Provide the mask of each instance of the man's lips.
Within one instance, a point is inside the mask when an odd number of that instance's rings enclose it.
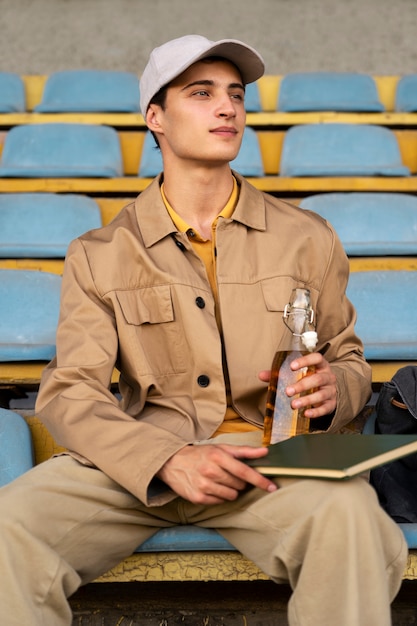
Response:
[[[238,132],[235,128],[226,126],[222,126],[211,130],[210,132],[214,134],[225,135],[235,136]]]

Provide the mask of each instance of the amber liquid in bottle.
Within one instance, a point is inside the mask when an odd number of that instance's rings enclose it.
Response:
[[[263,445],[267,446],[271,444],[291,437],[300,434],[308,433],[310,420],[304,416],[304,409],[293,409],[290,404],[296,396],[291,398],[287,396],[285,389],[307,375],[314,373],[314,368],[304,368],[295,372],[290,367],[290,363],[297,358],[306,355],[309,351],[286,350],[288,351],[277,351],[273,360],[267,396],[264,423]]]
[[[317,341],[317,333],[311,329],[313,314],[310,304],[310,293],[308,289],[302,288],[297,288],[293,290],[290,302],[284,309],[283,318],[285,325],[292,333],[283,337],[272,362],[270,382],[268,388],[264,421],[263,445],[267,446],[300,434],[308,433],[310,422],[305,416],[305,408],[295,409],[290,405],[297,396],[289,397],[286,393],[287,387],[294,385],[302,378],[314,373],[315,367],[307,367],[294,371],[289,367],[293,361],[311,352],[315,349]],[[309,391],[302,394],[306,395],[312,392]]]

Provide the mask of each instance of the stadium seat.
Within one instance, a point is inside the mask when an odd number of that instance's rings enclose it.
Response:
[[[280,172],[281,176],[293,177],[318,176],[410,176],[409,168],[403,165],[399,148],[396,137],[390,129],[371,125],[333,123],[331,124],[311,124],[296,126],[289,129],[285,136],[281,158]]]
[[[214,529],[201,528],[197,526],[187,525],[183,526],[175,526],[168,528],[159,530],[136,549],[136,552],[151,552],[180,551],[211,550],[218,550],[222,551],[227,550],[235,551],[236,549],[223,537]]]
[[[417,297],[417,271],[393,270],[384,271],[372,270],[374,271],[351,272],[347,290],[347,295],[356,308],[357,314],[356,332],[364,343],[364,353],[366,358],[372,360],[417,360],[417,325],[416,321]]]
[[[285,112],[318,111],[384,112],[384,106],[379,100],[376,84],[372,77],[364,74],[333,72],[312,72],[310,73],[295,73],[285,75],[281,81],[278,98],[277,110]]]
[[[73,194],[63,195],[52,193],[0,194],[0,258],[64,258],[69,242],[76,237],[87,231],[98,227],[102,224],[99,206],[93,199],[86,196]]]
[[[302,208],[311,210],[319,214],[332,224],[339,236],[347,254],[351,256],[402,255],[417,255],[417,197],[410,194],[390,193],[352,192],[350,193],[337,193],[319,194],[305,198],[299,203]]]
[[[257,135],[255,131],[250,127],[246,127],[243,136],[242,144],[237,158],[230,162],[231,167],[243,176],[256,177],[264,176],[264,171],[261,152]],[[162,159],[160,151],[156,146],[155,142],[150,132],[146,132],[139,169],[139,176],[145,178],[157,176],[163,169]]]
[[[245,108],[247,112],[259,112],[263,110],[261,104],[258,83],[254,82],[246,85],[245,92]]]
[[[254,129],[246,126],[243,136],[241,147],[237,156],[234,160],[230,162],[230,166],[240,174],[243,176],[252,177],[262,177],[264,174],[264,170],[258,137]]]
[[[69,70],[52,73],[46,82],[41,103],[34,108],[35,112],[139,112],[139,79],[135,74],[121,71],[93,70]]]
[[[413,112],[417,111],[417,73],[401,77],[398,81],[395,96],[395,110],[403,112]]]
[[[110,127],[86,124],[56,123],[15,126],[7,132],[0,162],[0,176],[5,177],[117,177],[123,175],[123,165],[119,137],[116,130]]]
[[[6,409],[0,408],[0,487],[5,485],[13,480],[34,466],[34,458],[31,434],[30,429],[24,418],[19,414]]]
[[[8,113],[25,112],[25,91],[24,84],[20,76],[16,74],[5,72],[0,72],[0,113]]]
[[[59,312],[59,306],[61,279],[58,275],[45,272],[26,270],[6,270],[0,270],[0,361],[19,361],[50,360],[55,354],[55,335]]]
[[[162,171],[163,167],[161,152],[157,146],[151,132],[147,131],[145,135],[139,167],[138,176],[145,178],[152,178],[158,175]]]

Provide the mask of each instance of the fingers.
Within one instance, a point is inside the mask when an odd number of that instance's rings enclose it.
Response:
[[[271,371],[269,370],[263,370],[259,372],[258,376],[261,381],[266,382],[268,383],[270,379]]]
[[[268,453],[268,449],[264,447],[238,446],[221,445],[220,447],[226,450],[227,453],[231,455],[232,459],[227,463],[228,467],[228,471],[234,475],[236,472],[244,482],[251,485],[266,491],[271,492],[277,489],[276,484],[261,474],[256,470],[240,460],[261,458]],[[234,459],[238,460],[234,463]]]
[[[330,414],[336,409],[337,399],[337,392],[336,377],[326,359],[320,353],[311,353],[292,362],[291,367],[294,371],[306,367],[314,367],[313,373],[307,375],[302,378],[293,385],[287,387],[286,392],[289,397],[298,396],[290,403],[294,409],[305,408],[305,417],[312,418],[320,417]]]
[[[244,458],[256,458],[265,455],[268,449],[243,446],[219,445],[203,445],[199,446],[188,446],[180,450],[167,461],[157,475],[178,494],[192,502],[202,504],[213,504],[236,499],[240,492],[249,484],[267,491],[274,491],[276,487],[274,483],[243,462]]]

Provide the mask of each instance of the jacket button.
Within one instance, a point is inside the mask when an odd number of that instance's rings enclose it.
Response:
[[[195,300],[195,302],[198,308],[203,309],[205,306],[205,301],[202,297],[198,296]]]
[[[186,250],[186,247],[184,245],[181,241],[175,239],[175,243],[179,249],[183,252],[187,251]]]
[[[204,388],[208,386],[210,382],[210,380],[208,376],[206,375],[200,375],[197,380],[199,386],[200,386]]]

